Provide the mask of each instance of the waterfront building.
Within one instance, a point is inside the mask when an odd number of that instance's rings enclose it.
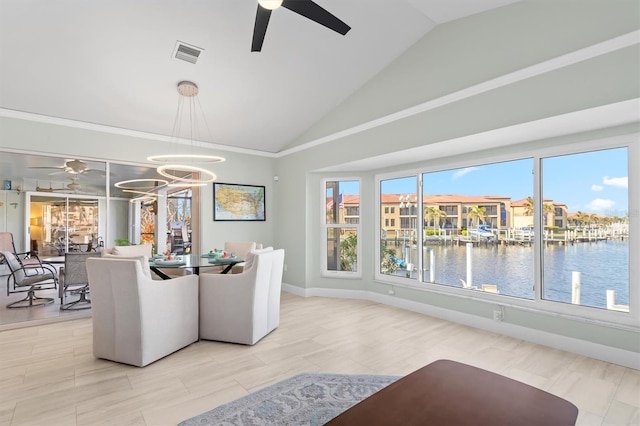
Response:
[[[484,213],[484,218],[480,219],[480,223],[485,224],[497,232],[512,229],[533,228],[533,210],[527,199],[513,201],[507,196],[496,195],[474,196],[455,194],[425,195],[423,199],[423,207],[427,212],[437,210],[444,213],[425,214],[425,229],[432,229],[436,232],[441,231],[456,234],[469,227],[479,224],[477,219],[470,219],[469,213],[474,209],[481,208]],[[395,194],[381,194],[381,227],[386,233],[388,239],[415,237],[415,231],[417,227],[418,209],[415,195]],[[546,227],[554,227],[560,229],[567,229],[568,219],[567,205],[546,199],[544,204],[550,206],[550,210],[546,215]],[[354,207],[359,201],[357,197],[351,196],[347,205]]]

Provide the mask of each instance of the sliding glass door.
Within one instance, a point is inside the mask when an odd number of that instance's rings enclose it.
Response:
[[[105,228],[104,221],[105,202],[103,197],[97,197],[63,194],[50,194],[44,195],[32,193],[27,193],[26,199],[29,228],[27,234],[28,246],[42,257],[63,255],[67,251],[95,251],[102,240],[102,236]]]

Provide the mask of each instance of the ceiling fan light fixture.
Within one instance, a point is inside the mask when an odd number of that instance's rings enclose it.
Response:
[[[69,160],[65,162],[65,171],[72,174],[78,174],[82,173],[88,169],[88,165],[84,162],[80,160]]]
[[[258,4],[262,7],[269,10],[273,10],[276,9],[282,5],[283,0],[258,0]]]

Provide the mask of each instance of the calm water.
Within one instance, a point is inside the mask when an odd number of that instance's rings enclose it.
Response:
[[[567,246],[549,245],[544,250],[544,299],[571,303],[572,270],[581,272],[581,304],[596,307],[606,308],[606,289],[616,290],[616,304],[629,304],[629,261],[627,241],[602,241],[591,243],[579,243]],[[479,287],[483,284],[496,284],[500,293],[504,295],[533,299],[534,272],[534,247],[491,245],[474,247],[472,257],[473,285]],[[435,255],[435,283],[462,287],[461,279],[467,281],[466,273],[467,265],[465,245],[431,246]],[[425,280],[429,281],[429,254],[425,260]],[[412,259],[415,259],[415,247],[412,251]]]

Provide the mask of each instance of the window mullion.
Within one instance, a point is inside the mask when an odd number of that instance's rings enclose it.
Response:
[[[543,245],[543,237],[544,229],[542,217],[543,208],[542,185],[542,159],[539,157],[534,157],[532,175],[533,173],[533,188],[534,210],[534,300],[538,301],[542,300],[542,296],[543,286],[542,282],[543,272],[543,259],[542,255]]]

